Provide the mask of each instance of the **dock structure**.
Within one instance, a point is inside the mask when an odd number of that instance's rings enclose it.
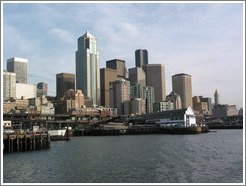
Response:
[[[100,128],[82,129],[75,131],[74,132],[74,136],[100,136],[119,135],[132,135],[151,134],[197,134],[209,132],[209,128],[206,126],[186,127],[162,127],[151,125],[153,126],[137,126],[124,128],[124,127],[118,128],[120,127],[108,128],[110,127]]]
[[[34,134],[4,134],[3,137],[3,152],[8,152],[6,153],[13,152],[24,151],[35,150],[46,149],[50,148],[50,135],[47,133],[36,133]]]

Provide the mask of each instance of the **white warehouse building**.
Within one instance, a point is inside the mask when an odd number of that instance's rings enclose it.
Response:
[[[194,113],[190,106],[189,108],[176,110],[167,111],[156,113],[149,114],[138,116],[146,120],[146,122],[151,123],[159,124],[159,125],[164,127],[167,126],[189,127],[193,127],[197,126],[196,122],[196,118]]]
[[[20,83],[16,83],[16,97],[19,99],[21,99],[22,95],[23,96],[26,98],[24,99],[35,98],[37,94],[36,93],[37,89],[36,85],[28,84]]]

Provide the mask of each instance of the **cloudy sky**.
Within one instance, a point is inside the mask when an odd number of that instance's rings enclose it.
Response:
[[[243,3],[135,3],[81,3],[77,4],[71,3],[3,3],[3,69],[6,69],[6,60],[12,57],[28,58],[28,83],[35,84],[42,81],[48,83],[48,93],[56,96],[56,74],[62,72],[75,73],[75,52],[77,48],[77,39],[88,30],[93,35],[97,38],[101,67],[106,67],[106,61],[117,58],[125,60],[127,68],[135,67],[135,49],[147,49],[149,54],[149,64],[161,63],[165,65],[166,93],[170,93],[172,89],[171,76],[178,73],[186,73],[192,76],[193,95],[209,97],[214,101],[214,93],[217,88],[220,95],[220,103],[225,104],[235,104],[239,107],[243,107],[243,80],[244,76],[243,55]]]

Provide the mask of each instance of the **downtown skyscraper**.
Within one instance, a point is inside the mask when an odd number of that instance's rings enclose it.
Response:
[[[192,97],[192,86],[191,75],[190,75],[183,73],[179,73],[181,74],[176,74],[172,76],[172,86],[173,92],[174,92],[180,95],[181,100],[183,109],[189,107],[193,108]]]
[[[148,51],[145,49],[139,49],[135,51],[135,63],[136,67],[144,67],[142,66],[148,64]]]
[[[100,69],[99,52],[97,49],[97,39],[87,31],[86,32],[86,33],[78,39],[78,49],[76,52],[76,89],[82,90],[82,91],[85,96],[85,97],[89,97],[92,101],[93,105],[99,105],[101,104],[100,97]]]
[[[8,72],[12,72],[16,73],[16,82],[18,83],[22,83],[27,84],[28,68],[28,59],[14,57],[7,60],[7,70]]]

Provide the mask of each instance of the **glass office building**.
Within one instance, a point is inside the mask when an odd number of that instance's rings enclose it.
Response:
[[[93,105],[100,105],[100,69],[99,52],[97,49],[97,39],[93,36],[87,31],[86,32],[86,33],[78,39],[78,51],[76,51],[76,89],[82,90],[82,91],[85,96],[85,97],[89,97],[92,101]]]

